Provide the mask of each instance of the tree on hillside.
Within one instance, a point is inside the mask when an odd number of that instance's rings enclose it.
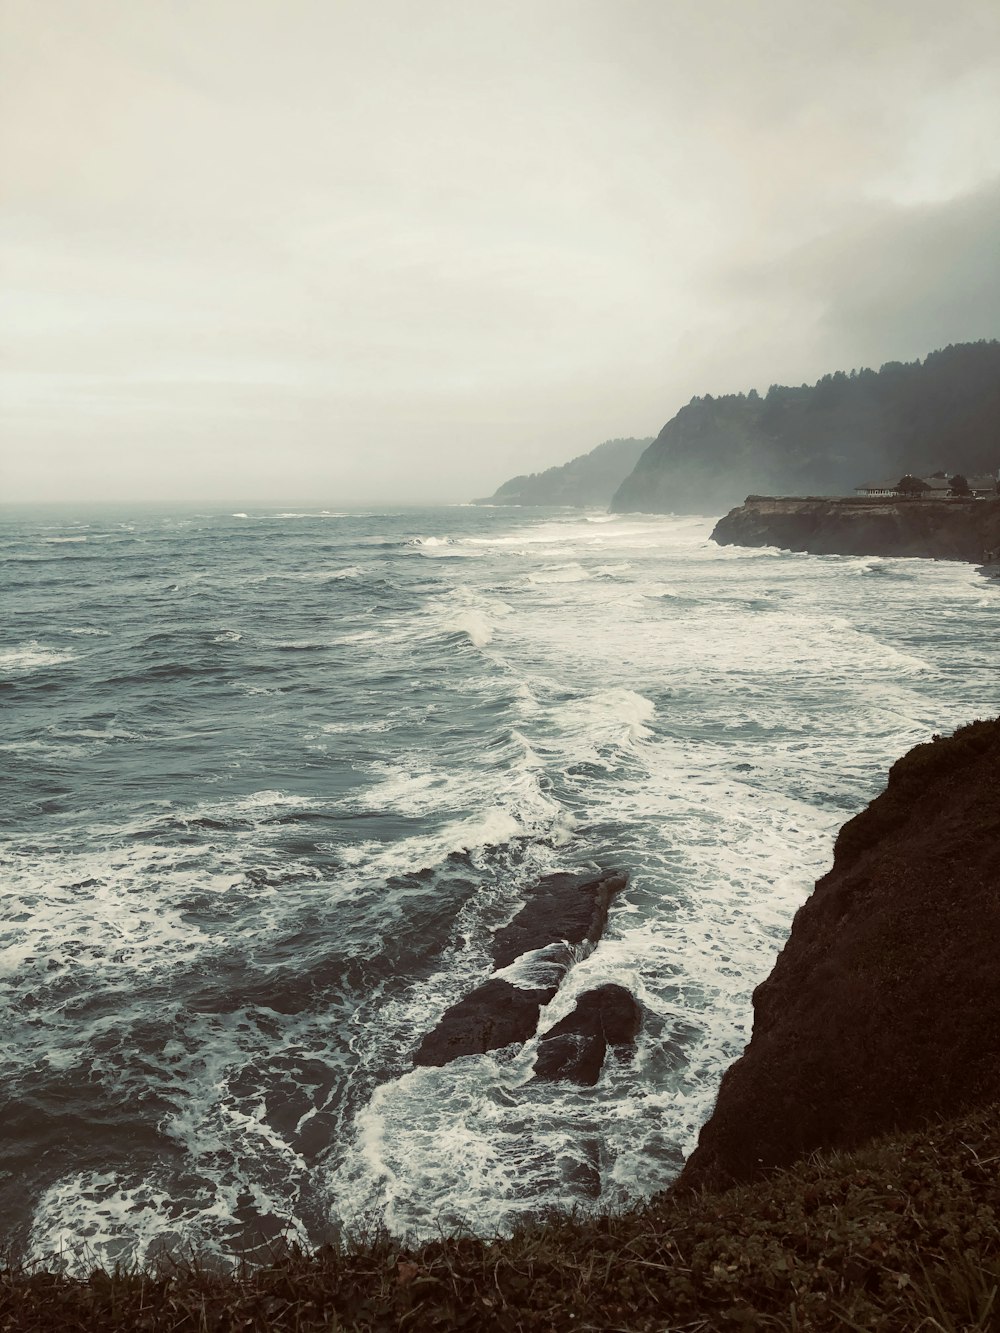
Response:
[[[932,489],[926,481],[907,473],[897,483],[896,490],[906,498],[919,498],[925,493]]]
[[[960,473],[957,473],[952,476],[950,483],[950,494],[953,496],[967,496],[971,494],[971,489],[968,481],[966,477]]]

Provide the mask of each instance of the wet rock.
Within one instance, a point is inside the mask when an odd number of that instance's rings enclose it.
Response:
[[[495,975],[445,1012],[435,1029],[423,1039],[414,1057],[415,1065],[442,1065],[461,1056],[479,1054],[529,1039],[536,1031],[540,1008],[554,996],[563,973],[574,962],[576,948],[595,945],[603,932],[612,898],[627,884],[627,875],[618,872],[592,877],[567,874],[547,875],[528,891],[526,902],[510,924],[495,934],[492,951],[496,971],[508,967],[525,954],[541,954],[532,981],[541,981],[540,985],[517,986]]]
[[[539,990],[523,990],[502,979],[492,978],[447,1010],[433,1031],[424,1038],[414,1057],[415,1065],[442,1066],[457,1058],[502,1048],[515,1042],[522,1043],[535,1033],[540,1010],[556,993],[556,987]]]
[[[563,873],[545,876],[530,891],[526,902],[510,924],[498,932],[494,939],[493,954],[496,970],[508,966],[524,953],[561,941],[577,946],[585,942],[596,944],[604,931],[611,899],[627,885],[627,876],[622,873],[614,873],[592,878]]]
[[[605,984],[581,995],[571,1013],[549,1030],[541,1040],[534,1068],[536,1077],[546,1080],[569,1080],[585,1086],[597,1083],[609,1045],[624,1047],[633,1043],[641,1024],[641,1010],[628,990],[616,984]]]

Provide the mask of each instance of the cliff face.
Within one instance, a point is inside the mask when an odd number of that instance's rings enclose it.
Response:
[[[795,917],[790,936],[770,976],[754,993],[755,1028],[746,1052],[723,1077],[717,1104],[678,1183],[683,1186],[719,1188],[789,1164],[816,1149],[854,1147],[885,1131],[910,1128],[1000,1096],[1000,719],[965,726],[949,738],[918,746],[893,766],[886,789],[867,809],[844,826],[836,842],[834,866]]]
[[[982,562],[1000,557],[1000,500],[962,501],[932,500],[869,500],[789,499],[749,496],[744,504],[735,508],[717,523],[711,538],[722,545],[769,546],[820,554],[926,557]]]
[[[912,364],[888,363],[879,370],[838,371],[809,386],[771,386],[768,392],[695,397],[668,422],[610,502],[613,511],[717,513],[735,504],[747,493],[806,494],[850,494],[857,485],[907,474],[927,475],[939,470],[977,475],[997,468],[996,422],[1000,417],[1000,341],[951,346]]]
[[[492,496],[476,503],[540,506],[544,505],[607,506],[621,482],[632,470],[642,453],[652,442],[652,436],[643,439],[627,438],[610,440],[563,465],[550,468],[540,473],[518,476],[504,483]]]

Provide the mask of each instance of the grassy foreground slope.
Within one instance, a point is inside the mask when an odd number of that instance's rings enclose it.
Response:
[[[286,1255],[268,1268],[228,1277],[187,1264],[164,1264],[158,1274],[95,1273],[86,1281],[9,1270],[0,1280],[0,1328],[7,1330],[147,1330],[151,1333],[253,1330],[554,1330],[803,1330],[982,1331],[1000,1328],[1000,1109],[994,1106],[906,1135],[883,1139],[851,1154],[811,1159],[769,1179],[716,1194],[673,1194],[619,1218],[557,1219],[499,1242],[449,1239],[411,1250],[380,1237],[350,1250]]]

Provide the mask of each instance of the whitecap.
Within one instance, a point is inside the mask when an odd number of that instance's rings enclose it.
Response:
[[[583,581],[592,577],[580,563],[571,563],[563,565],[550,566],[529,574],[527,579],[530,583],[539,585],[552,584],[569,584]]]
[[[468,851],[479,847],[503,845],[524,834],[524,828],[512,814],[502,809],[496,809],[475,815],[450,825],[443,831],[442,838],[451,851]]]
[[[380,733],[392,729],[395,725],[391,720],[384,718],[339,722],[324,723],[320,731],[331,734]]]
[[[566,704],[558,710],[562,724],[573,732],[582,732],[594,741],[609,740],[628,745],[649,739],[652,733],[648,725],[656,711],[654,702],[636,691],[624,688],[615,688],[597,692]]]
[[[0,651],[0,671],[27,672],[50,666],[60,665],[75,659],[76,654],[43,645],[33,640],[14,648]]]
[[[451,593],[433,603],[430,608],[431,614],[439,618],[441,627],[445,632],[464,634],[473,645],[480,648],[485,647],[493,640],[496,628],[496,621],[512,614],[512,608],[508,603],[476,592],[464,585],[460,585]]]
[[[473,645],[477,647],[483,647],[490,643],[494,635],[494,627],[482,612],[472,609],[467,609],[457,613],[447,621],[445,628],[450,631],[465,634]]]

